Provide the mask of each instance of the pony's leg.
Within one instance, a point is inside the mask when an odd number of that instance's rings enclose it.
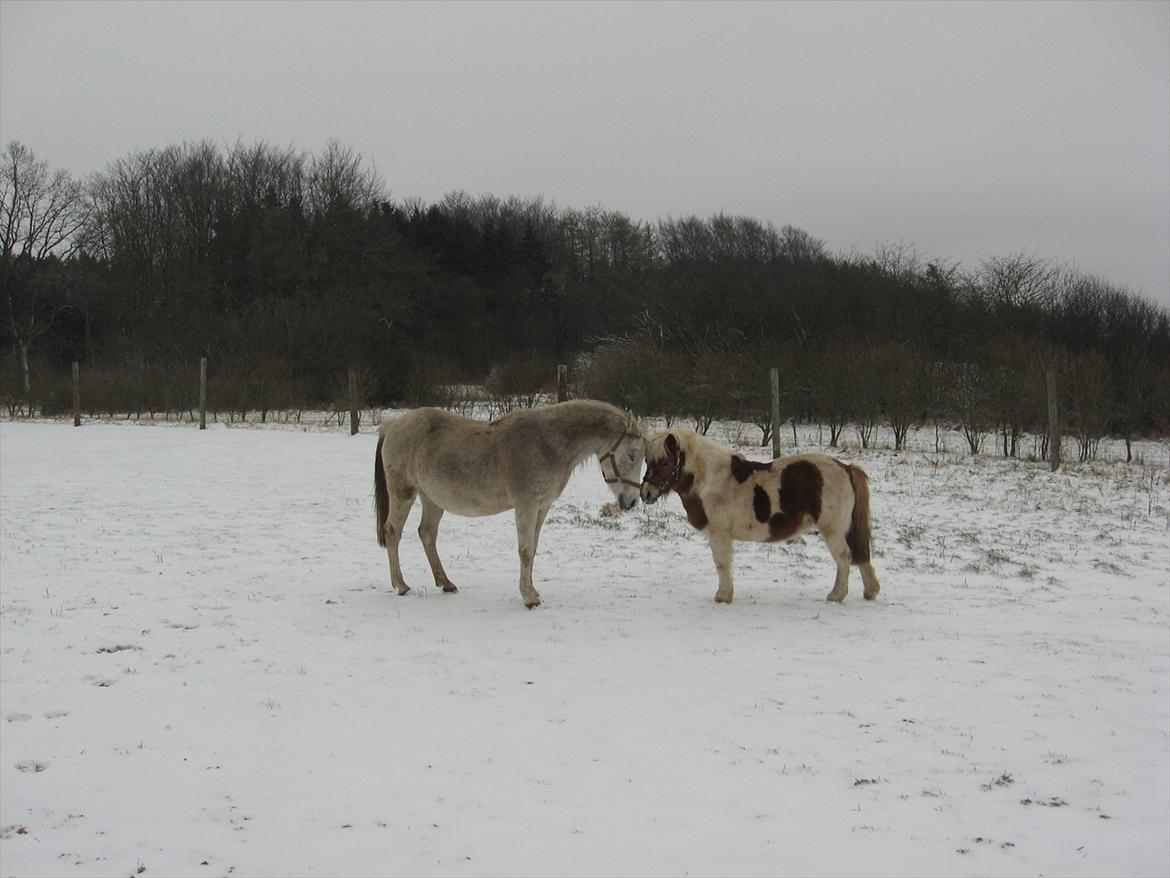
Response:
[[[537,551],[542,528],[550,507],[545,507],[538,512],[535,526],[534,535],[533,550],[534,556]]]
[[[858,565],[864,584],[864,596],[866,600],[872,600],[876,598],[880,591],[880,586],[874,570],[871,564],[867,562]]]
[[[541,603],[541,598],[532,583],[532,569],[537,545],[538,523],[544,521],[539,509],[528,507],[516,507],[515,514],[518,542],[518,550],[521,568],[520,575],[520,591],[526,607],[530,609]]]
[[[436,541],[438,526],[445,511],[424,494],[420,494],[422,509],[421,519],[418,532],[434,577],[436,587],[441,588],[443,592],[449,593],[456,592],[457,588],[449,579],[443,567],[437,551]]]
[[[400,596],[409,592],[411,588],[405,583],[399,560],[399,546],[403,527],[408,517],[416,496],[416,491],[412,488],[407,488],[393,484],[390,490],[390,506],[386,526],[386,546],[389,563],[391,584]]]
[[[732,576],[733,544],[730,535],[708,532],[709,544],[718,574],[719,584],[714,600],[719,603],[732,603],[734,589]]]
[[[847,595],[852,554],[843,535],[823,533],[822,535],[837,564],[837,570],[833,588],[827,596],[827,600],[835,602],[843,602]]]

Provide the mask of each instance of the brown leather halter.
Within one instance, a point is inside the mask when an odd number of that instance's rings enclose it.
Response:
[[[631,416],[627,429],[615,442],[608,451],[598,457],[604,481],[608,484],[621,483],[631,487],[640,488],[642,483],[628,480],[621,476],[616,461],[615,452],[626,438],[641,438],[641,432],[631,432],[628,428],[636,422]],[[606,475],[604,465],[606,460],[610,461],[613,471],[613,478]]]

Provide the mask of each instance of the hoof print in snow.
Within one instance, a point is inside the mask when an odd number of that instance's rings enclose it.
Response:
[[[27,835],[29,831],[27,826],[19,824],[0,825],[0,840],[6,840],[21,835]]]
[[[130,650],[137,651],[141,651],[141,647],[133,645],[120,644],[111,646],[100,647],[95,651],[100,654],[107,654]]]
[[[29,759],[17,762],[14,767],[19,771],[27,773],[40,773],[48,769],[50,763],[43,761]]]
[[[114,685],[114,680],[106,678],[99,678],[92,681],[91,685],[102,688],[106,688]]]
[[[26,713],[17,712],[13,712],[6,715],[6,722],[21,722],[31,720],[31,715]]]
[[[1022,805],[1038,805],[1044,807],[1064,807],[1068,806],[1067,801],[1055,796],[1045,800],[1033,800],[1029,798],[1020,799]]]
[[[66,717],[70,715],[70,711],[65,709],[53,710],[45,711],[43,715],[46,719],[56,719]]]

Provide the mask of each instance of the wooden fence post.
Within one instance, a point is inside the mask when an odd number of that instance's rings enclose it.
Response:
[[[567,365],[560,363],[557,367],[557,403],[568,401]]]
[[[1058,420],[1057,390],[1056,375],[1054,370],[1047,371],[1048,416],[1049,438],[1048,449],[1051,471],[1056,472],[1061,462],[1060,439],[1060,432]]]
[[[778,367],[771,367],[770,372],[770,395],[772,430],[772,441],[773,459],[780,457],[780,442],[779,438],[780,418],[779,385],[779,372]]]
[[[201,357],[200,362],[200,388],[199,411],[199,430],[206,430],[207,389],[207,357]]]
[[[79,364],[75,360],[72,364],[73,401],[73,425],[76,427],[80,426],[80,396],[79,373]]]
[[[358,425],[359,421],[357,397],[357,377],[355,369],[350,369],[348,375],[350,418],[350,428],[351,436],[358,433]]]

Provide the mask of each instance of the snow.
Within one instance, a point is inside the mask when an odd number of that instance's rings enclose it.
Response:
[[[411,521],[402,548],[411,595],[393,596],[371,511],[375,434],[292,428],[0,423],[0,875],[1164,875],[1170,872],[1170,509],[1166,444],[1140,443],[1143,464],[1073,464],[1052,475],[1042,463],[964,456],[954,435],[940,455],[925,430],[911,452],[846,450],[870,474],[880,599],[864,602],[858,574],[843,606],[825,603],[834,565],[816,534],[786,545],[737,544],[735,604],[714,605],[715,571],[705,540],[688,526],[676,497],[612,520],[598,515],[609,495],[594,460],[577,471],[546,522],[534,574],[545,605],[529,612],[521,604],[512,516],[444,519],[438,546],[460,593],[436,592]],[[759,433],[721,424],[716,439]]]

